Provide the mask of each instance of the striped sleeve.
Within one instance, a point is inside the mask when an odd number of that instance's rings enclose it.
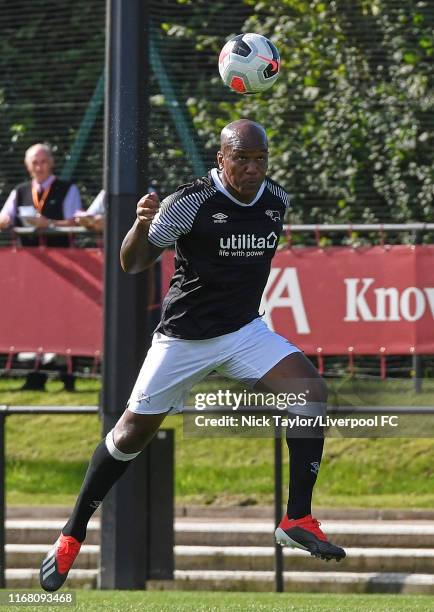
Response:
[[[153,220],[150,226],[148,236],[148,240],[157,247],[164,248],[172,245],[183,235],[187,234],[191,230],[196,215],[202,203],[208,198],[215,193],[215,189],[210,187],[206,187],[195,192],[184,195],[180,192],[176,192],[163,200],[159,211]]]
[[[279,185],[275,183],[268,180],[267,181],[267,187],[271,193],[280,199],[284,205],[287,210],[290,206],[290,202],[289,197],[285,190]]]

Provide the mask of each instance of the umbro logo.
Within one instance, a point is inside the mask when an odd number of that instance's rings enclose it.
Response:
[[[280,221],[280,212],[275,210],[267,210],[266,209],[265,214],[270,217],[272,221]]]
[[[223,213],[217,213],[211,216],[214,220],[214,223],[226,223],[228,217],[229,216]]]

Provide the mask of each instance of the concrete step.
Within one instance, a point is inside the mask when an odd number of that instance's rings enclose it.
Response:
[[[422,521],[418,522],[376,521],[323,521],[321,526],[328,538],[336,544],[346,547],[357,547],[434,548],[434,522]],[[234,522],[224,521],[197,521],[177,520],[175,524],[176,536],[176,543],[180,545],[259,546],[269,546],[274,544],[274,523],[270,521],[265,522],[253,521]]]
[[[42,544],[48,546],[52,545],[57,539],[62,528],[66,521],[62,519],[30,519],[21,518],[19,519],[9,519],[5,520],[6,544]],[[88,525],[87,531],[86,544],[99,544],[100,540],[100,520],[91,520]]]
[[[285,592],[295,592],[376,593],[434,594],[434,576],[429,574],[385,573],[365,572],[361,573],[349,572],[311,572],[287,571],[284,574]],[[146,587],[151,590],[177,590],[254,591],[270,591],[274,589],[274,571],[228,571],[176,570],[174,581],[148,581]],[[6,589],[22,588],[39,588],[39,573],[37,569],[6,569]],[[67,584],[68,589],[97,587],[98,570],[72,569],[69,574]]]
[[[339,563],[326,563],[298,549],[284,548],[284,566],[286,570],[309,571],[368,572],[397,572],[434,574],[434,549],[365,548],[346,548],[347,557]],[[273,571],[274,566],[274,547],[245,547],[191,546],[175,545],[175,568],[181,570]],[[7,544],[6,549],[6,568],[37,568],[50,546],[37,544],[30,545],[15,544]],[[97,569],[99,565],[100,546],[84,544],[74,564],[74,569]]]
[[[434,574],[434,549],[346,548],[347,558],[337,563],[333,561],[328,563],[313,557],[304,551],[298,549],[284,548],[284,570],[335,572],[398,572]],[[273,571],[274,567],[274,547],[223,547],[187,546],[177,545],[175,549],[175,568],[181,570]]]
[[[39,581],[39,569],[31,568],[23,568],[17,569],[6,569],[5,575],[6,585],[6,589],[23,589],[34,588],[41,589]],[[98,569],[72,569],[69,573],[65,589],[67,590],[83,588],[97,588],[98,573]]]
[[[52,545],[42,544],[6,544],[5,549],[5,562],[6,568],[22,569],[23,568],[38,568],[46,554]],[[74,569],[97,569],[99,565],[100,551],[100,546],[84,544],[81,548],[80,552],[74,563]]]
[[[327,536],[335,543],[344,547],[415,548],[434,548],[434,521],[323,521],[322,527]],[[176,519],[175,524],[175,540],[178,545],[213,546],[272,546],[274,542],[274,522],[247,520],[240,522],[225,520]],[[6,543],[50,544],[54,542],[64,524],[64,520],[45,520],[6,519]],[[99,520],[91,520],[88,529],[87,544],[99,544]]]
[[[370,508],[329,508],[315,507],[315,516],[320,520],[429,520],[434,521],[434,510],[426,509],[392,509]],[[175,509],[176,517],[187,517],[195,519],[199,517],[213,520],[228,518],[234,520],[255,519],[261,521],[265,519],[274,520],[274,505],[228,506],[202,505],[186,505],[176,504]],[[19,518],[62,519],[66,522],[72,511],[72,506],[31,506],[9,505],[6,509],[6,518]],[[93,517],[100,516],[100,507]],[[286,509],[282,506],[282,514]]]
[[[366,572],[362,573],[344,572],[288,572],[284,573],[284,586],[286,592],[351,593],[394,593],[417,594],[434,594],[434,576],[427,574],[383,573]],[[266,571],[251,572],[247,571],[190,571],[176,570],[174,581],[147,581],[148,590],[157,590],[168,589],[172,590],[269,591],[274,590],[274,572]]]

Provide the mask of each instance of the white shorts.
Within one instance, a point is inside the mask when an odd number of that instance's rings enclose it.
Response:
[[[250,386],[254,384],[286,356],[301,350],[281,336],[270,330],[259,317],[238,330],[215,338],[203,340],[187,340],[169,337],[157,332],[153,337],[153,341],[143,364],[128,402],[128,409],[134,413],[145,414],[177,413],[182,411],[192,387],[213,371],[224,376],[244,382]]]

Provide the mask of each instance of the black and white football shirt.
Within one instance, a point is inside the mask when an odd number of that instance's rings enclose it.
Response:
[[[226,190],[220,180],[217,170],[213,169],[208,175],[180,188],[173,194],[164,199],[150,227],[148,238],[151,243],[162,248],[175,244],[175,271],[167,294],[163,302],[161,320],[156,330],[168,336],[185,339],[207,339],[235,331],[259,316],[258,310],[282,229],[283,221],[289,198],[283,188],[267,177],[262,184],[254,200],[249,204],[240,202]]]

